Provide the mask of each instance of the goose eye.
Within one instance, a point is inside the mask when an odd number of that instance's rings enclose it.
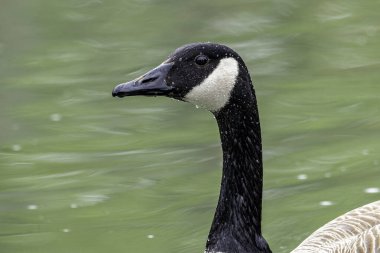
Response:
[[[204,65],[208,62],[209,58],[205,55],[199,55],[195,58],[195,62],[196,64],[201,66]]]

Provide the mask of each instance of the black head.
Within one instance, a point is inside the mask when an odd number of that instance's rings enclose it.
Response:
[[[214,112],[216,112],[223,108],[231,99],[232,94],[239,95],[232,91],[241,80],[245,80],[244,84],[249,86],[242,90],[252,91],[250,79],[247,68],[238,54],[226,46],[212,43],[193,43],[181,47],[176,50],[160,65],[142,76],[132,81],[116,86],[113,91],[113,96],[121,97],[138,95],[153,96],[158,96],[162,95],[193,103]]]

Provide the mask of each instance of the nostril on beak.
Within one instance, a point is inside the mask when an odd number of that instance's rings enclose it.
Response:
[[[141,84],[149,83],[150,82],[154,81],[160,77],[158,76],[155,76],[151,77],[145,78],[141,80]]]

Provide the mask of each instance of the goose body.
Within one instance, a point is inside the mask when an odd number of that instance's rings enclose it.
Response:
[[[317,230],[306,239],[294,250],[290,253],[312,253],[316,252],[323,253],[380,253],[380,201],[376,201],[353,210],[329,222]]]
[[[210,43],[195,43],[183,46],[174,51],[162,64],[135,80],[117,85],[112,92],[113,96],[121,97],[138,95],[151,96],[165,96],[192,103],[202,107],[213,113],[218,124],[223,152],[223,170],[219,200],[206,244],[205,253],[271,253],[270,247],[262,235],[261,228],[262,186],[263,176],[261,136],[259,116],[255,93],[247,67],[238,54],[226,46]],[[349,252],[380,253],[380,200],[349,212],[335,219],[319,229],[298,246],[292,253],[309,253],[313,252],[328,253]]]

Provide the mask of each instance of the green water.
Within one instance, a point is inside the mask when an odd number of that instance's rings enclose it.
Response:
[[[0,253],[17,253],[177,252],[184,253],[203,252],[218,195],[221,170],[221,152],[217,127],[211,114],[191,105],[164,98],[111,98],[111,91],[114,85],[134,78],[163,61],[170,52],[182,44],[199,41],[212,41],[226,44],[238,51],[249,67],[257,90],[262,127],[265,168],[263,231],[274,252],[289,252],[314,230],[333,218],[356,207],[379,199],[380,179],[380,3],[374,0],[320,1],[287,0],[281,1],[171,1],[167,0],[117,1],[87,0],[0,0]]]

